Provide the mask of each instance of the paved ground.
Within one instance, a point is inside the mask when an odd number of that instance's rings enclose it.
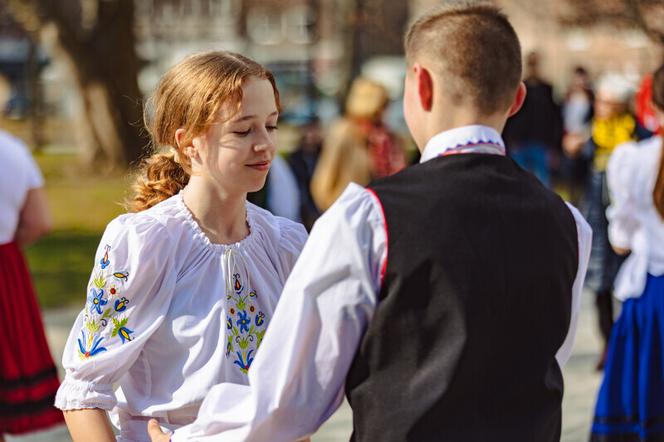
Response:
[[[578,333],[572,357],[564,369],[566,389],[563,405],[563,442],[586,442],[596,394],[601,377],[592,369],[598,356],[599,342],[595,328],[595,319],[591,296],[586,292],[583,301],[583,308],[580,318]],[[74,318],[77,312],[70,310],[47,311],[44,318],[46,324],[48,337],[54,357],[60,360],[63,346]],[[347,441],[350,434],[351,416],[349,407],[345,403],[330,420],[324,425],[312,439],[313,442],[328,442]],[[7,442],[71,442],[65,427],[60,427],[52,430],[23,437],[8,437]]]

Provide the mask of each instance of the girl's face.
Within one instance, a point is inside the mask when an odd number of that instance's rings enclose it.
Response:
[[[213,125],[205,135],[195,138],[192,142],[195,152],[192,158],[192,171],[194,175],[201,175],[227,194],[238,195],[259,190],[264,186],[270,166],[275,154],[275,142],[278,114],[272,84],[267,80],[251,77],[244,82],[242,102],[238,110],[236,105],[228,104],[222,107],[219,122]]]

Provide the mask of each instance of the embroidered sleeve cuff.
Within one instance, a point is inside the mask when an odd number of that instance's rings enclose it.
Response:
[[[64,411],[69,410],[99,408],[97,409],[111,410],[116,404],[116,398],[111,384],[97,384],[89,382],[72,379],[69,377],[65,377],[57,392],[55,400],[55,407]]]

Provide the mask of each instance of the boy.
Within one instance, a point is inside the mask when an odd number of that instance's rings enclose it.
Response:
[[[589,251],[590,229],[580,215],[508,158],[500,134],[507,118],[518,110],[524,99],[519,42],[508,20],[490,4],[448,6],[418,20],[406,35],[407,76],[405,81],[404,108],[407,124],[422,154],[422,163],[363,188],[352,184],[316,225],[285,287],[262,347],[249,373],[250,386],[223,384],[213,388],[202,405],[196,422],[173,433],[172,440],[295,441],[312,434],[339,406],[345,392],[353,410],[354,441],[559,441],[563,384],[560,367],[569,357]],[[158,441],[158,423],[150,422],[150,431]]]

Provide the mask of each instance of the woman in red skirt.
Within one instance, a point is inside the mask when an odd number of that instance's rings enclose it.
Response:
[[[28,270],[20,248],[33,242],[50,229],[50,219],[42,186],[43,178],[25,145],[5,132],[0,131],[0,220],[0,332],[3,336],[0,340],[0,442],[4,441],[3,434],[21,434],[46,428],[63,421],[62,413],[53,406],[55,394],[59,386],[56,368],[51,357],[44,333],[40,312],[31,283]]]

